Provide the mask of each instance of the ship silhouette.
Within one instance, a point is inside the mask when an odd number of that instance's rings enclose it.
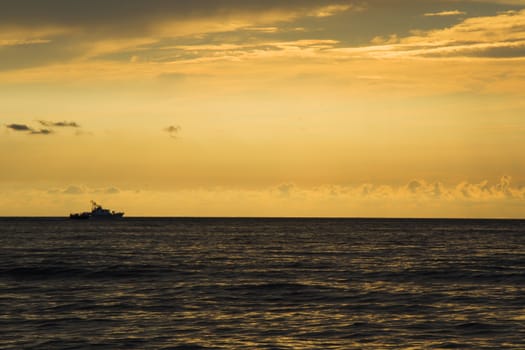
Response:
[[[117,212],[109,210],[104,208],[100,205],[91,200],[92,208],[91,212],[71,213],[69,217],[71,219],[78,219],[82,220],[87,219],[119,219],[124,216],[124,212]]]

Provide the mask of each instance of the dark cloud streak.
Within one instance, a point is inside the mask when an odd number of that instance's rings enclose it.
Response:
[[[55,132],[51,129],[36,129],[32,128],[27,125],[23,124],[6,124],[5,127],[12,130],[19,132],[25,132],[31,135],[49,135]]]
[[[32,129],[28,126],[24,124],[8,124],[7,123],[6,128],[16,131],[21,131],[25,132],[32,131]]]
[[[124,51],[120,49],[98,52],[97,42],[127,39],[143,39],[155,41],[164,38],[178,38],[190,35],[221,31],[223,25],[225,30],[229,30],[228,23],[258,21],[266,24],[302,16],[307,16],[320,9],[332,6],[349,6],[352,0],[256,0],[203,0],[187,1],[165,0],[97,0],[86,1],[74,0],[25,0],[9,1],[0,1],[0,33],[14,36],[11,40],[45,39],[46,43],[37,45],[0,46],[0,71],[7,71],[67,62],[87,56],[107,58],[103,55]],[[206,27],[207,22],[214,23]],[[131,43],[131,47],[135,48],[135,44]],[[127,53],[125,60],[129,60]]]
[[[78,123],[74,122],[63,121],[57,122],[53,122],[49,121],[39,120],[38,122],[42,125],[48,127],[63,127],[80,128],[80,126]]]
[[[157,0],[100,0],[82,1],[60,0],[20,0],[16,1],[0,1],[0,22],[4,25],[11,25],[31,27],[48,26],[62,26],[78,29],[87,27],[102,31],[108,28],[120,28],[119,32],[123,34],[125,28],[129,31],[138,31],[143,30],[152,25],[172,20],[220,16],[226,16],[237,13],[257,13],[283,11],[307,10],[332,5],[350,4],[349,0],[267,0],[263,1],[247,0],[225,0],[221,1],[211,0],[187,1]]]
[[[46,128],[34,128],[28,125],[24,124],[15,124],[17,123],[10,124],[6,124],[5,127],[11,130],[18,132],[24,132],[30,135],[49,135],[56,132],[52,129],[56,127],[61,128],[67,127],[72,128],[80,128],[80,125],[77,123],[72,121],[68,122],[67,121],[53,122],[49,121],[39,120],[38,122]]]

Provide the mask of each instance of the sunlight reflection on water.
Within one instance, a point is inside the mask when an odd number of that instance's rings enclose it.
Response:
[[[56,219],[0,219],[0,340],[4,349],[36,348],[57,349],[68,348],[229,349],[246,348],[279,349],[420,348],[525,349],[523,316],[525,301],[525,227],[522,221],[405,220],[197,219],[129,219],[117,222],[73,222]]]

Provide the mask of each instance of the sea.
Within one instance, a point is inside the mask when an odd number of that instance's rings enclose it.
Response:
[[[71,220],[60,218],[0,218],[0,349],[7,349],[404,349],[525,349],[525,221],[512,220],[318,219],[208,218],[129,218],[113,221]]]

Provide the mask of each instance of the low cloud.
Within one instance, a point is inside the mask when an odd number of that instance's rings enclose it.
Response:
[[[31,130],[30,134],[35,135],[49,135],[54,133],[54,131],[50,129],[40,129],[36,130]]]
[[[25,186],[0,185],[0,211],[14,216],[29,211],[34,215],[62,215],[75,207],[84,208],[91,198],[104,203],[112,202],[111,207],[126,211],[127,215],[184,216],[295,216],[378,217],[507,217],[523,218],[525,207],[525,183],[514,184],[510,176],[503,176],[498,179],[478,181],[467,181],[445,184],[439,181],[416,179],[399,184],[368,183],[349,185],[330,184],[315,186],[303,186],[288,182],[269,187],[251,188],[227,187],[207,187],[150,190],[122,189],[108,185],[101,187],[92,187],[81,184],[71,185],[65,188],[39,189],[30,189]]]
[[[33,127],[26,124],[18,124],[14,123],[5,125],[6,128],[17,132],[24,132],[30,135],[50,135],[55,132],[53,128],[72,128],[79,129],[81,128],[79,124],[75,122],[60,121],[58,122],[39,120],[38,123],[46,128]],[[77,132],[77,135],[81,134]]]
[[[296,187],[294,184],[290,183],[285,183],[287,184],[282,184],[277,187],[278,192],[279,192],[281,197],[289,197],[296,188]]]
[[[118,188],[112,187],[108,188],[104,191],[104,193],[109,194],[119,194],[121,192]]]
[[[499,180],[492,182],[485,180],[475,183],[466,181],[453,185],[445,185],[439,181],[431,182],[421,179],[414,179],[403,185],[395,186],[383,184],[364,184],[352,186],[328,185],[307,189],[286,182],[276,187],[271,191],[280,197],[293,199],[300,197],[308,198],[314,196],[321,198],[328,197],[350,198],[353,200],[370,200],[417,201],[438,201],[487,202],[506,199],[511,200],[525,200],[525,186],[513,186],[511,176],[502,176]]]
[[[53,133],[53,130],[49,129],[45,129],[41,128],[42,129],[36,129],[29,126],[25,124],[7,124],[6,127],[7,128],[14,131],[19,132],[24,132],[29,134],[30,135],[49,135]]]
[[[33,130],[28,126],[24,124],[8,124],[7,123],[6,128],[16,131],[21,131],[28,132]]]
[[[458,197],[463,197],[463,199],[476,200],[503,199],[525,199],[525,188],[520,188],[511,186],[511,177],[507,176],[502,176],[498,182],[494,184],[491,184],[486,180],[476,184],[465,182],[458,184],[455,189],[455,192]]]
[[[120,194],[121,190],[115,187],[101,188],[94,188],[82,185],[79,186],[75,185],[71,185],[67,187],[62,189],[51,189],[46,192],[52,194],[80,195],[86,194],[105,195],[113,195]]]
[[[172,125],[168,127],[163,130],[168,133],[171,138],[177,138],[177,137],[181,130],[181,127],[179,126]]]
[[[63,194],[76,195],[85,193],[83,192],[85,191],[81,188],[77,186],[72,186],[74,185],[67,187],[66,189],[62,191]]]
[[[80,128],[80,126],[78,123],[70,121],[71,122],[66,121],[62,121],[56,122],[40,120],[38,122],[42,125],[48,127],[63,127]]]

